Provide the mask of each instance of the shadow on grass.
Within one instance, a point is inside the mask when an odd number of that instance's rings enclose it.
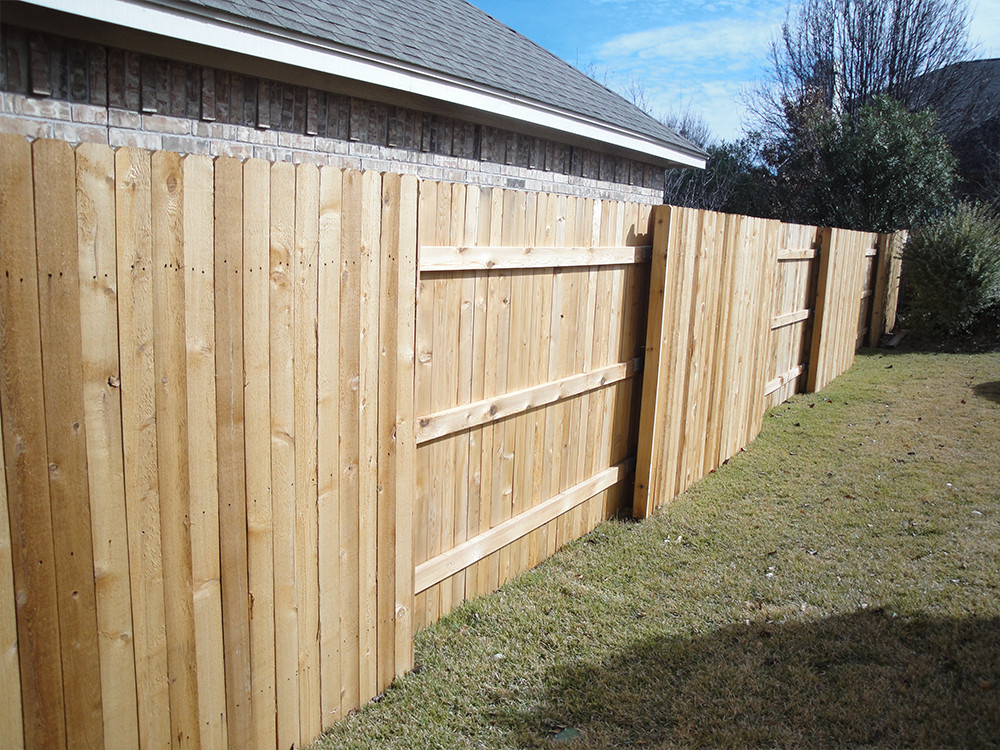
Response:
[[[990,400],[996,403],[1000,403],[1000,381],[994,381],[975,385],[973,389],[977,396]]]
[[[548,678],[549,693],[537,710],[523,718],[528,732],[524,745],[540,747],[555,745],[576,748],[633,747],[746,747],[750,746],[835,747],[867,745],[919,747],[1000,747],[1000,618],[943,620],[898,618],[878,609],[802,624],[755,623],[726,627],[707,636],[655,638],[600,663],[582,662],[554,669]]]

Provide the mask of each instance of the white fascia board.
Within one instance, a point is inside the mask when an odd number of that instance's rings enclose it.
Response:
[[[30,4],[115,25],[183,40],[208,47],[355,80],[461,106],[606,144],[680,165],[704,169],[705,159],[674,149],[621,128],[459,79],[338,46],[256,25],[247,18],[239,24],[213,17],[193,14],[190,8],[178,9],[142,4],[129,0],[25,0]]]

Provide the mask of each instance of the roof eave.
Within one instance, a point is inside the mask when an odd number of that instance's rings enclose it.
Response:
[[[481,113],[489,117],[523,123],[530,128],[565,134],[568,138],[605,144],[617,152],[626,152],[641,160],[663,166],[705,168],[705,159],[701,154],[688,152],[630,130],[499,90],[401,62],[257,23],[249,19],[200,12],[188,5],[167,6],[126,0],[24,0],[29,4],[55,11],[161,36],[166,36],[240,55],[336,76]]]

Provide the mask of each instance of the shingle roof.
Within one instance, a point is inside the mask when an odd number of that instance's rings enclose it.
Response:
[[[993,58],[959,62],[928,74],[924,77],[937,77],[942,79],[945,85],[950,85],[957,92],[947,103],[952,112],[938,112],[939,116],[946,118],[957,114],[959,121],[958,125],[959,133],[979,127],[983,124],[1000,117],[1000,58]]]
[[[622,128],[693,156],[704,157],[704,153],[678,134],[551,53],[464,0],[263,0],[152,0],[157,3],[175,8],[183,6],[231,15],[402,62],[484,86]]]

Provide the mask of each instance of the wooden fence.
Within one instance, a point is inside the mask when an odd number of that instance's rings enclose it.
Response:
[[[640,437],[632,514],[641,519],[732,457],[760,433],[764,411],[798,392],[818,390],[851,366],[856,349],[869,337],[873,343],[894,324],[899,273],[899,237],[786,224],[775,221],[665,206],[656,208]]]
[[[0,606],[3,664],[0,734],[4,747],[139,748],[183,747],[286,748],[306,743],[411,667],[412,564],[407,500],[413,475],[412,368],[417,180],[334,169],[140,151],[3,137],[0,146],[0,407],[5,465]]]
[[[287,748],[304,744],[412,667],[412,632],[470,597],[486,593],[629,506],[645,516],[756,436],[765,407],[809,385],[821,385],[848,366],[859,336],[891,328],[898,268],[890,239],[685,210],[439,183],[333,168],[194,156],[0,136],[0,452],[0,746],[20,748]]]

